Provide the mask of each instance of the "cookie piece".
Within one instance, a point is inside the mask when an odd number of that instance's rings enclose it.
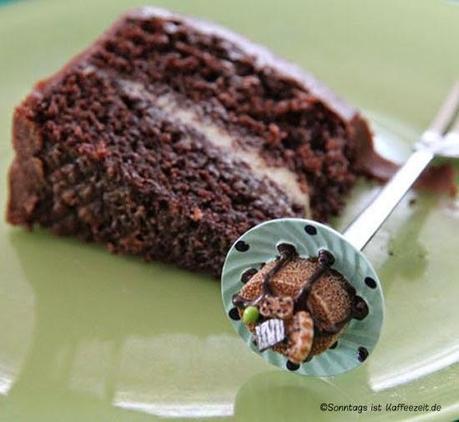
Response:
[[[288,339],[288,346],[286,351],[286,355],[292,363],[301,364],[309,355],[313,344],[314,334],[314,323],[309,313],[305,311],[301,311],[294,314],[291,324],[287,327]]]
[[[308,308],[314,317],[316,328],[323,331],[335,334],[338,326],[350,316],[352,311],[352,300],[354,295],[351,295],[351,289],[349,285],[340,274],[334,271],[328,271],[321,279],[316,282],[312,288],[307,301]]]
[[[267,296],[261,301],[259,311],[261,315],[267,318],[279,318],[283,320],[289,319],[293,316],[294,304],[292,297],[288,296]]]

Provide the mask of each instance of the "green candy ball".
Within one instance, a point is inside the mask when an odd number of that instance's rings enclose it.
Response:
[[[246,324],[252,324],[256,322],[258,320],[259,316],[259,312],[256,306],[248,306],[244,311],[242,317],[243,322]]]

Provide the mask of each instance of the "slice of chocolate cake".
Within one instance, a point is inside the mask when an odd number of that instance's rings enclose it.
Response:
[[[30,227],[37,225],[48,228],[57,234],[70,235],[105,244],[111,251],[138,255],[176,264],[185,268],[219,274],[226,252],[233,241],[253,225],[272,218],[309,215],[322,221],[338,213],[357,176],[364,172],[370,156],[375,157],[367,124],[354,109],[338,99],[320,83],[291,65],[273,57],[269,52],[217,26],[152,8],[143,8],[124,15],[109,31],[55,75],[39,83],[14,114],[13,142],[16,155],[10,171],[10,195],[7,218],[10,223]],[[384,172],[386,163],[380,160],[378,169]]]

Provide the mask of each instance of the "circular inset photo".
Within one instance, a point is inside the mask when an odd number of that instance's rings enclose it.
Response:
[[[382,326],[384,305],[382,292],[378,276],[364,255],[350,244],[343,236],[327,226],[311,220],[294,218],[286,218],[268,221],[254,227],[241,236],[232,246],[225,260],[222,275],[222,297],[225,311],[234,328],[250,349],[275,366],[303,375],[320,376],[333,376],[353,369],[366,361],[377,343]]]

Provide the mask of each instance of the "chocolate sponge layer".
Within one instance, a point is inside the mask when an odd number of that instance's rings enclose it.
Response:
[[[10,170],[10,194],[7,216],[9,223],[31,227],[39,224],[58,234],[69,235],[105,244],[110,250],[173,263],[185,268],[219,275],[224,258],[231,242],[253,225],[272,218],[310,215],[322,221],[338,213],[344,204],[345,197],[359,173],[359,150],[372,148],[371,137],[365,122],[353,108],[339,100],[317,81],[238,36],[216,26],[156,9],[147,8],[129,12],[90,47],[48,80],[42,81],[17,109],[14,116],[13,143],[16,155]]]

